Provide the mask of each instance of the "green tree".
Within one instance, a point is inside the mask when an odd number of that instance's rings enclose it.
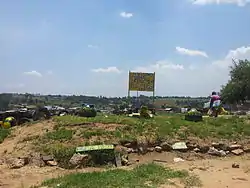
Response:
[[[228,103],[236,103],[240,102],[244,103],[245,101],[250,99],[250,61],[246,60],[240,60],[237,62],[233,61],[233,66],[230,67],[230,79],[226,85],[222,87],[221,93],[223,100],[224,101]]]

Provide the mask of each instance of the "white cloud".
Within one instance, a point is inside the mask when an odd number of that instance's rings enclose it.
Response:
[[[192,3],[196,5],[201,5],[216,4],[235,4],[239,6],[244,6],[248,3],[250,3],[250,0],[192,0]]]
[[[180,95],[201,96],[205,96],[209,95],[213,90],[218,91],[221,89],[221,85],[225,84],[229,78],[229,66],[232,65],[232,57],[236,59],[250,59],[250,46],[248,47],[241,47],[234,50],[229,50],[229,51],[224,58],[216,60],[206,64],[175,64],[174,62],[170,62],[166,60],[162,61],[158,61],[149,65],[142,66],[133,68],[133,71],[146,72],[156,72],[156,95]]]
[[[121,69],[120,71],[117,67],[111,66],[113,67],[102,68],[92,69],[92,72],[101,73],[121,73]]]
[[[89,48],[97,49],[99,47],[96,45],[89,44],[88,47]]]
[[[42,74],[34,70],[28,72],[24,72],[25,75],[35,76],[38,77],[42,77]]]
[[[133,13],[126,12],[122,12],[121,11],[120,16],[124,18],[129,18],[133,17]]]
[[[170,62],[163,60],[165,61],[157,61],[157,62],[144,67],[140,66],[142,67],[136,67],[131,71],[138,72],[161,72],[177,70],[184,70],[184,66],[180,64],[174,64]]]
[[[179,54],[193,56],[199,56],[208,57],[207,53],[202,51],[196,50],[192,50],[180,47],[176,47],[176,50]]]

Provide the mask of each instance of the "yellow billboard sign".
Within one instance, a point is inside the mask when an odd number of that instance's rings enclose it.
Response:
[[[146,91],[153,92],[155,88],[155,73],[149,73],[133,72],[129,72],[129,91]]]

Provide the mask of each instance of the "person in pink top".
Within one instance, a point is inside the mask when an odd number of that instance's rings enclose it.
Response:
[[[220,108],[221,102],[221,98],[216,92],[212,92],[212,94],[210,100],[210,109],[212,113],[214,110],[218,110],[219,106]],[[219,115],[217,114],[217,112],[215,116]]]

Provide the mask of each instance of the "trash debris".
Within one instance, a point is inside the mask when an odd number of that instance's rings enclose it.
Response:
[[[212,147],[211,146],[208,152],[208,154],[212,155],[217,156],[223,157],[226,156],[226,152],[222,150],[217,150],[216,148]]]
[[[181,158],[174,158],[174,162],[184,162],[185,160]]]

